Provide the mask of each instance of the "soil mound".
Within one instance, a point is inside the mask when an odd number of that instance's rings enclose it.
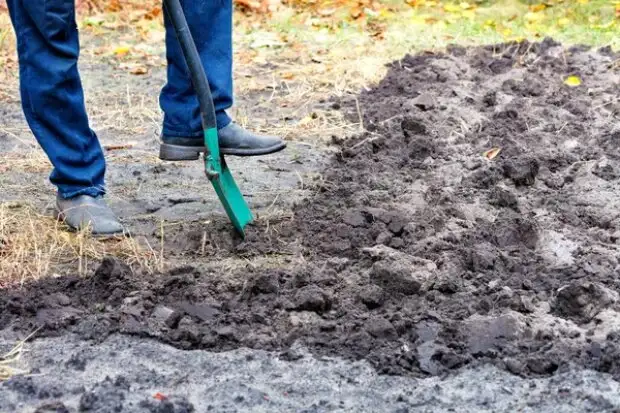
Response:
[[[435,375],[466,365],[489,362],[520,375],[547,375],[573,363],[620,376],[620,320],[618,312],[620,212],[620,81],[618,55],[607,49],[565,48],[549,39],[539,43],[515,43],[408,56],[390,65],[389,73],[379,85],[359,97],[367,133],[346,142],[315,185],[315,196],[295,206],[293,217],[253,228],[245,242],[234,241],[226,231],[210,234],[208,241],[188,230],[186,240],[207,253],[207,259],[196,256],[196,264],[156,276],[134,273],[115,259],[106,259],[93,276],[45,280],[21,290],[0,291],[0,326],[41,327],[40,334],[54,335],[72,330],[86,339],[102,340],[111,332],[153,337],[181,348],[223,350],[244,347],[278,350],[286,360],[298,358],[291,346],[298,341],[317,354],[369,360],[381,373]],[[243,268],[230,268],[224,259],[231,256],[270,257],[267,264],[249,264]],[[577,74],[584,83],[577,88],[563,84],[564,77]],[[493,147],[502,150],[491,160],[482,154]]]

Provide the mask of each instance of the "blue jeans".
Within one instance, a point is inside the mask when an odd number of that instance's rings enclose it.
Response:
[[[49,158],[54,168],[49,180],[56,186],[61,197],[70,198],[80,195],[98,196],[105,193],[105,162],[103,152],[95,132],[90,128],[84,101],[84,95],[78,69],[79,43],[74,0],[6,0],[17,39],[22,107],[27,121],[35,137]],[[219,128],[226,126],[231,120],[224,111],[232,106],[232,0],[184,0],[183,5],[190,28],[207,72],[214,100]],[[198,104],[181,50],[170,22],[165,17],[168,70],[168,80],[160,94],[160,106],[164,112],[163,135],[200,138],[202,129]]]

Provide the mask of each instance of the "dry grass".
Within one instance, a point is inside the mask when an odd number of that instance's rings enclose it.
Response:
[[[147,90],[137,91],[137,82],[132,85],[127,84],[124,91],[120,88],[93,87],[89,91],[86,104],[89,111],[89,118],[94,129],[99,133],[109,130],[114,131],[120,131],[124,134],[133,136],[145,133],[148,130],[155,130],[158,135],[161,131],[161,119],[162,115],[158,105],[158,90]],[[104,101],[107,105],[101,105]]]
[[[42,173],[51,171],[51,165],[48,159],[42,150],[37,149],[32,151],[22,152],[11,152],[2,154],[1,158],[0,173],[7,172],[23,172]]]
[[[0,272],[1,276],[0,287],[11,285],[21,285],[30,280],[36,280],[46,276],[71,272],[82,274],[94,264],[107,255],[117,256],[131,265],[151,270],[159,269],[163,263],[159,254],[150,248],[141,246],[134,238],[126,237],[94,238],[86,231],[74,233],[68,232],[66,227],[55,219],[38,213],[32,206],[20,204],[1,203],[0,208]]]
[[[27,337],[19,342],[7,353],[3,355],[0,355],[0,382],[8,380],[12,377],[17,375],[26,374],[27,372],[16,367],[20,360],[24,351],[25,343],[35,335],[36,331]]]

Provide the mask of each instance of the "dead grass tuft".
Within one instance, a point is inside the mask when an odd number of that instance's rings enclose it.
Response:
[[[2,155],[2,163],[0,166],[0,173],[5,172],[23,172],[42,173],[51,171],[52,166],[42,150],[34,150],[26,152],[10,152]]]
[[[82,274],[104,257],[111,255],[118,257],[133,267],[138,267],[151,271],[162,268],[162,258],[153,249],[143,247],[132,237],[93,238],[87,231],[77,232],[69,232],[64,224],[51,217],[40,214],[31,205],[0,203],[0,288],[12,285],[21,285],[30,280],[36,280],[49,275],[53,276],[71,272]]]
[[[35,335],[37,331],[35,331],[24,339],[20,341],[7,353],[3,355],[0,355],[0,382],[8,380],[12,377],[17,375],[26,373],[27,372],[14,366],[19,362],[24,351],[24,347],[26,342]]]

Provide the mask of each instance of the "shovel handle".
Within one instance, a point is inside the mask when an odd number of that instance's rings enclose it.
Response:
[[[180,44],[189,72],[191,80],[199,102],[202,124],[205,131],[211,129],[217,128],[216,117],[212,96],[207,77],[194,41],[187,23],[186,18],[181,5],[180,0],[163,0],[164,8],[171,21]]]

